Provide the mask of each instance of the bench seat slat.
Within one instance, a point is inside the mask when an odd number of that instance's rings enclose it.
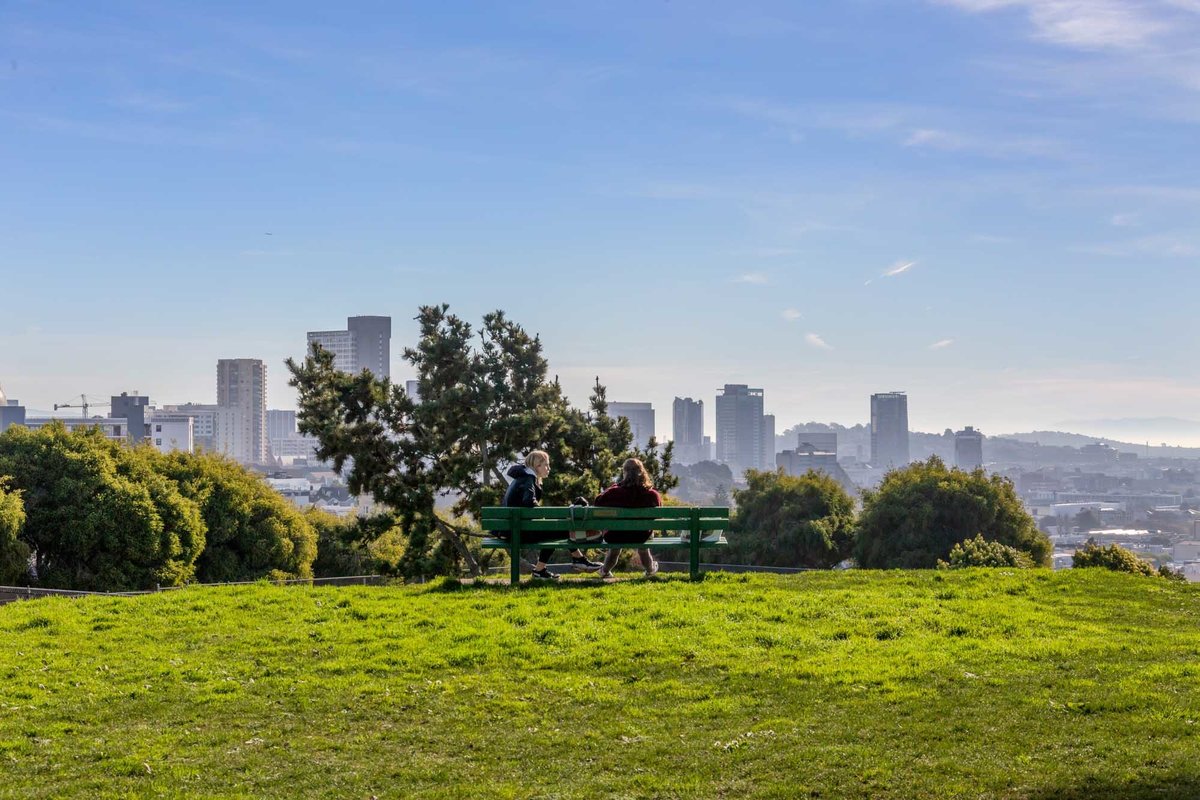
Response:
[[[522,544],[522,549],[573,549],[577,547],[584,549],[629,549],[638,548],[661,549],[689,548],[690,543],[677,536],[661,536],[652,538],[644,543],[573,542],[567,539],[549,541],[526,545]],[[511,541],[495,538],[484,538],[481,543],[481,547],[508,549],[511,545]],[[727,539],[723,536],[718,540],[710,541],[700,540],[701,549],[728,545]]]
[[[577,520],[573,523],[569,520],[547,519],[531,519],[522,517],[520,526],[522,531],[534,531],[538,532],[578,530],[587,531],[605,530],[624,531],[653,530],[692,530],[692,521],[685,519],[667,519],[647,518],[639,519]],[[729,529],[729,521],[725,519],[699,519],[698,524],[699,529],[704,531]],[[503,520],[483,520],[483,530],[510,530],[511,524],[508,519]]]
[[[573,514],[575,519],[641,519],[649,517],[664,519],[689,519],[694,511],[699,511],[701,517],[729,519],[729,509],[724,507],[673,507],[621,508],[588,506],[586,507],[539,507],[529,508],[511,507],[482,507],[481,512],[481,519],[509,520],[514,512],[521,514],[523,519],[534,517],[545,519],[571,519]]]

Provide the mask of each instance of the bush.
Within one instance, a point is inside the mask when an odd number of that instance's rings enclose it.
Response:
[[[828,568],[850,556],[854,542],[854,502],[837,482],[825,473],[811,471],[801,476],[790,476],[781,471],[774,472],[750,470],[746,472],[747,488],[734,492],[737,509],[732,526],[737,535],[732,538],[727,557],[740,563],[773,566]]]
[[[137,449],[107,440],[97,428],[70,432],[59,422],[34,431],[16,425],[0,437],[0,475],[10,476],[10,486],[21,491],[26,519],[21,538],[34,559],[36,582],[43,586],[103,591],[151,589],[157,584],[179,585],[193,578],[197,559],[205,544],[205,528],[196,504],[182,494],[177,486],[154,469],[155,452],[146,448]]]
[[[317,557],[312,566],[314,577],[339,577],[368,574],[397,575],[407,542],[397,519],[388,513],[366,517],[339,517],[317,509],[309,509],[304,515],[317,534]]]
[[[939,560],[937,564],[938,569],[953,569],[975,567],[1001,567],[1030,568],[1034,566],[1032,559],[1026,554],[1014,548],[999,542],[985,540],[982,535],[977,534],[974,538],[958,543],[951,549],[948,561]]]
[[[9,585],[27,583],[29,579],[29,547],[19,538],[25,521],[24,507],[19,493],[6,490],[4,481],[0,481],[0,584]]]
[[[312,526],[302,513],[259,477],[235,462],[221,456],[177,453],[158,457],[158,468],[179,486],[181,492],[198,506],[207,527],[207,544],[196,565],[196,576],[202,582],[222,582],[256,580],[261,578],[282,579],[312,577],[312,565],[317,555],[317,537]]]
[[[878,490],[865,492],[863,510],[859,518],[855,552],[858,563],[864,568],[934,568],[939,560],[948,559],[953,546],[977,534],[989,541],[996,541],[1027,554],[1035,565],[1049,566],[1052,552],[1050,541],[1037,527],[1035,521],[1025,510],[1010,480],[978,470],[969,472],[949,468],[935,456],[887,473]]]
[[[1073,557],[1073,568],[1100,568],[1140,575],[1155,576],[1160,574],[1153,565],[1137,556],[1132,552],[1118,545],[1099,546],[1094,540],[1089,539],[1082,549],[1076,550]]]

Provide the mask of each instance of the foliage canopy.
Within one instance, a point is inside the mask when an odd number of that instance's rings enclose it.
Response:
[[[864,492],[862,512],[859,519],[855,552],[858,563],[864,568],[934,568],[939,560],[947,560],[954,545],[978,534],[988,541],[996,541],[1027,554],[1035,565],[1049,565],[1052,551],[1048,538],[1038,530],[1034,519],[1026,512],[1010,480],[978,469],[970,472],[947,468],[942,460],[934,456],[928,460],[890,471],[876,490]]]
[[[174,453],[161,455],[147,449],[147,454],[155,459],[157,469],[178,486],[180,491],[199,508],[207,534],[207,542],[196,563],[196,578],[202,582],[246,581],[263,578],[282,579],[312,577],[311,567],[316,555],[316,534],[302,513],[258,476],[228,458],[207,454]]]
[[[977,534],[974,538],[965,540],[957,544],[951,549],[948,561],[940,560],[936,563],[939,569],[953,569],[977,567],[1003,567],[1030,568],[1034,566],[1030,557],[1021,551],[997,541],[989,541]]]
[[[27,582],[28,576],[29,548],[19,537],[25,522],[24,506],[19,492],[6,490],[6,482],[0,479],[0,584],[11,585]]]
[[[97,428],[70,432],[59,422],[34,431],[16,425],[0,437],[0,475],[10,476],[11,485],[22,492],[26,518],[21,538],[33,555],[37,581],[42,586],[108,591],[152,588],[155,584],[178,585],[194,578],[196,561],[205,544],[205,529],[197,504],[180,492],[178,485],[155,470],[155,453],[147,448],[133,449],[107,440]]]
[[[733,525],[737,535],[732,538],[727,558],[743,563],[773,566],[829,568],[851,555],[854,539],[854,502],[837,481],[824,473],[811,471],[801,476],[789,476],[780,471],[747,470],[746,475],[747,488],[734,491],[737,507]]]

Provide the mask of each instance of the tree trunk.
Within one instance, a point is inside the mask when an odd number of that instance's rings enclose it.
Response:
[[[435,518],[435,522],[443,537],[452,543],[465,563],[472,578],[481,577],[481,570],[456,529],[439,518]]]

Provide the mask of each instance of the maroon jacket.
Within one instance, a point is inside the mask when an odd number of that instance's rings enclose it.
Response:
[[[630,508],[643,508],[658,507],[662,505],[661,496],[657,490],[634,487],[624,487],[614,484],[599,495],[592,505],[599,506]],[[614,531],[605,533],[605,542],[644,542],[650,538],[651,531]]]

